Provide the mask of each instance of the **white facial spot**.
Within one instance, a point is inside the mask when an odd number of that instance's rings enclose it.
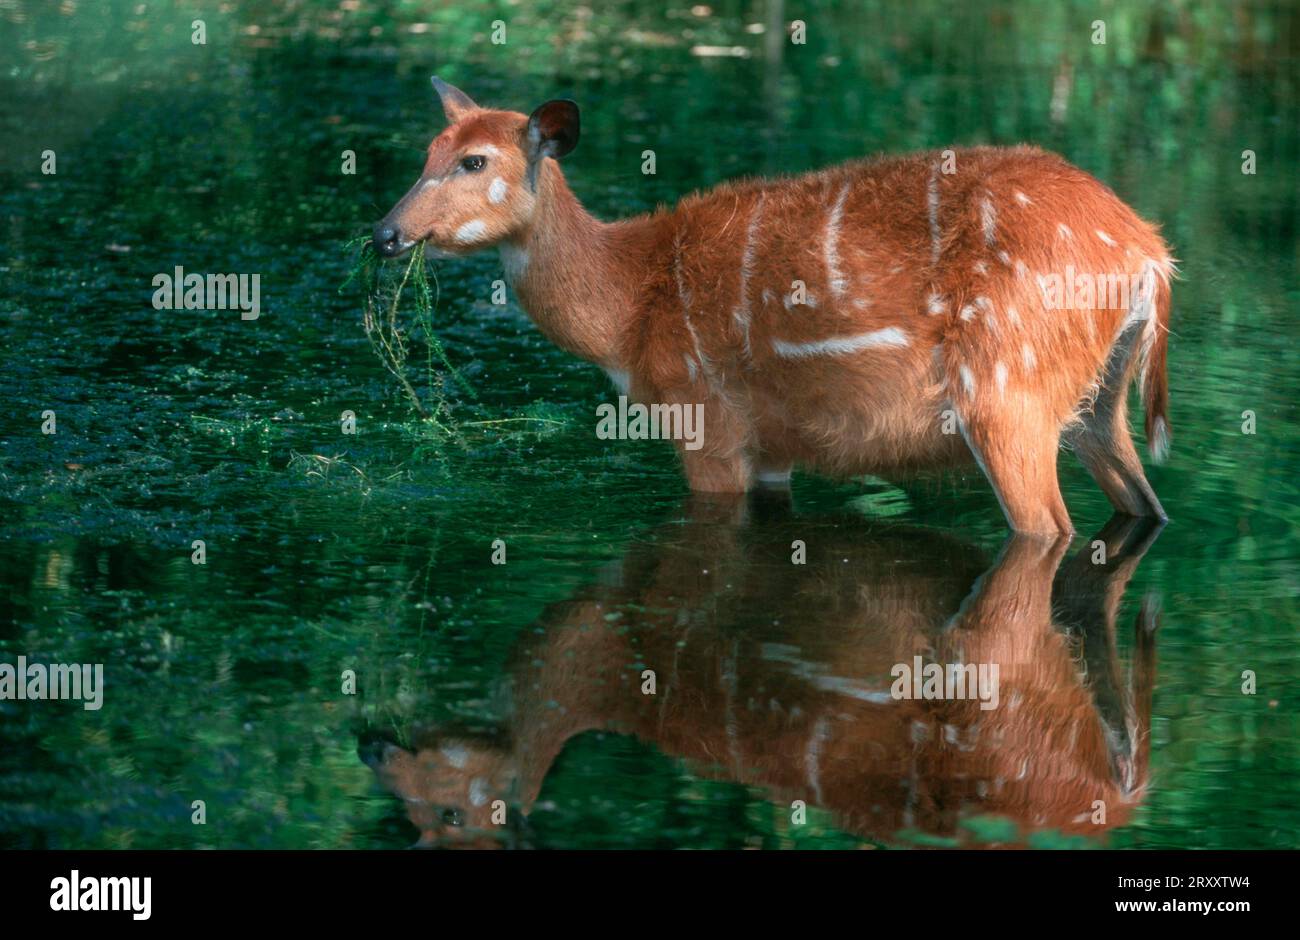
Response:
[[[488,199],[493,204],[499,204],[504,201],[508,190],[508,186],[502,178],[498,177],[492,180],[488,190]]]
[[[421,191],[435,188],[440,185],[443,181],[441,178],[432,178],[425,181],[421,186]]]
[[[493,145],[485,143],[476,146],[475,148],[480,155],[492,157],[499,157],[501,153],[499,149]]]
[[[486,230],[486,224],[480,220],[472,220],[459,227],[455,234],[455,240],[460,243],[470,243],[476,241],[482,237]]]

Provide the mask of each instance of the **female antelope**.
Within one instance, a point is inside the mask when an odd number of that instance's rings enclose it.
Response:
[[[449,126],[430,145],[423,175],[374,230],[374,245],[384,256],[397,257],[422,240],[444,258],[498,246],[508,279],[539,329],[562,348],[601,366],[621,389],[640,401],[704,408],[703,447],[678,450],[694,490],[740,493],[756,482],[784,485],[795,465],[837,475],[890,474],[975,460],[990,481],[1013,530],[1049,534],[1073,531],[1057,482],[1056,455],[1062,440],[1070,445],[1119,512],[1165,518],[1131,441],[1126,415],[1126,389],[1139,371],[1147,413],[1146,431],[1153,458],[1162,459],[1168,445],[1166,357],[1172,261],[1158,233],[1097,180],[1056,156],[1030,147],[965,149],[855,162],[797,177],[736,182],[685,198],[676,208],[606,224],[595,219],[576,201],[557,162],[579,142],[579,112],[571,100],[549,100],[530,115],[483,108],[435,77]]]

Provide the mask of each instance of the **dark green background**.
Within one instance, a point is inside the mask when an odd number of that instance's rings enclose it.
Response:
[[[93,714],[68,703],[0,703],[0,845],[15,847],[375,847],[410,843],[401,808],[355,754],[359,732],[377,727],[400,738],[415,720],[492,726],[506,719],[495,691],[516,638],[635,542],[678,515],[686,491],[668,447],[594,438],[594,405],[612,397],[603,375],[546,344],[517,309],[489,303],[496,253],[440,265],[436,329],[480,398],[455,402],[465,441],[450,443],[421,428],[367,347],[356,291],[337,292],[353,260],[341,244],[373,223],[419,174],[422,148],[442,124],[427,83],[434,70],[485,103],[526,111],[547,97],[572,96],[583,106],[583,142],[565,165],[575,191],[602,218],[633,213],[740,174],[795,172],[878,151],[1032,140],[1099,176],[1163,231],[1181,262],[1170,351],[1174,456],[1150,476],[1173,519],[1139,570],[1124,607],[1126,624],[1142,591],[1164,597],[1152,739],[1152,786],[1133,823],[1110,836],[1114,846],[1295,847],[1300,560],[1297,425],[1298,16],[1294,4],[1193,2],[787,3],[783,18],[807,21],[807,44],[764,57],[765,4],[672,5],[533,3],[223,3],[11,0],[0,7],[0,656],[107,663],[106,707]],[[857,843],[814,808],[810,825],[793,834],[758,787],[708,781],[648,745],[610,734],[573,741],[547,782],[533,828],[548,846],[843,846]],[[992,555],[1005,530],[989,487],[975,474],[897,486],[796,478],[799,512],[858,511],[953,532]],[[263,317],[249,324],[230,311],[154,311],[150,278],[179,264],[191,271],[261,272]],[[1073,459],[1061,460],[1065,496],[1081,534],[1105,521],[1109,506]],[[363,696],[338,695],[341,669],[359,670]],[[509,541],[509,565],[487,564],[491,539]],[[207,800],[209,825],[189,825],[190,800]],[[700,56],[698,46],[742,46],[748,56]],[[208,565],[189,564],[191,539],[207,539]],[[343,409],[358,413],[359,436],[338,433]],[[58,435],[39,434],[42,410],[57,411]],[[1240,694],[1244,669],[1258,673],[1259,695]],[[207,45],[190,43],[193,18],[206,19]],[[642,150],[656,150],[658,175],[640,173]],[[58,175],[40,174],[44,149],[57,151]],[[487,41],[495,18],[507,23],[507,45]],[[357,152],[357,175],[339,173],[345,149]],[[1106,20],[1107,44],[1090,42],[1094,19]],[[1258,434],[1240,433],[1244,410],[1257,415]],[[1257,174],[1240,172],[1245,149],[1257,153]]]

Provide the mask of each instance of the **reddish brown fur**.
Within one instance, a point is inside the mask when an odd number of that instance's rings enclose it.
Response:
[[[451,125],[433,141],[423,178],[384,222],[451,255],[497,244],[522,304],[543,332],[563,348],[628,378],[632,397],[649,402],[704,404],[704,446],[680,452],[689,484],[696,491],[744,492],[760,471],[783,473],[795,465],[834,475],[901,472],[979,460],[1014,530],[1047,534],[1072,530],[1057,484],[1056,453],[1062,441],[1070,444],[1119,511],[1164,517],[1129,437],[1124,392],[1140,367],[1152,453],[1163,451],[1168,436],[1166,366],[1171,260],[1159,235],[1100,182],[1054,155],[1031,147],[958,149],[946,174],[946,154],[928,153],[855,162],[797,177],[734,182],[684,199],[676,208],[605,224],[583,211],[554,159],[536,155],[525,115],[477,108],[466,100],[446,103]],[[1078,273],[1149,277],[1149,301],[1128,309],[1048,309],[1037,275],[1065,272],[1069,265]],[[482,173],[453,175],[424,191],[421,182],[453,172],[458,160],[487,144],[499,151]],[[815,351],[800,346],[855,338],[861,348]],[[486,198],[489,181],[499,177],[509,194],[497,205]],[[794,281],[806,284],[808,305],[786,305]],[[458,240],[463,225],[483,222],[480,236]]]

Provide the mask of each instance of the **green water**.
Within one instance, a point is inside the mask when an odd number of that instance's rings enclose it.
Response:
[[[808,41],[765,57],[762,4],[645,12],[630,4],[461,4],[430,14],[405,1],[362,13],[327,4],[12,3],[0,4],[0,494],[0,659],[105,664],[104,705],[0,700],[0,847],[382,847],[492,840],[549,847],[830,847],[990,843],[1140,847],[1296,847],[1300,490],[1297,63],[1300,20],[1285,4],[1057,4],[817,3],[802,12]],[[760,500],[746,515],[691,501],[666,445],[597,440],[594,407],[614,396],[603,375],[546,344],[514,304],[493,305],[496,253],[438,265],[437,332],[478,397],[450,391],[462,434],[452,441],[420,424],[365,340],[345,242],[377,220],[418,175],[422,148],[441,125],[427,82],[434,70],[484,102],[524,110],[559,94],[581,102],[584,139],[565,165],[575,192],[602,218],[630,214],[737,175],[801,171],[877,151],[1033,140],[1096,174],[1162,229],[1181,262],[1170,351],[1173,459],[1148,473],[1173,521],[1160,534],[1107,529],[1115,555],[1099,570],[1088,557],[1110,509],[1073,457],[1062,455],[1062,485],[1080,536],[1064,559],[1008,544],[996,499],[978,474],[838,483],[796,475],[791,505]],[[974,740],[972,712],[879,700],[892,662],[961,648],[1005,657],[1004,698],[1015,690],[1033,721],[994,744]],[[260,272],[262,313],[153,309],[151,278],[178,265],[192,272]],[[484,797],[508,803],[509,826],[479,827]],[[1106,824],[1078,824],[1095,794],[1112,802]],[[1107,17],[1107,44],[1089,41],[1096,17]],[[205,19],[207,44],[191,43],[192,19]],[[505,46],[488,41],[496,18],[507,23]],[[643,150],[656,151],[657,174],[642,175]],[[206,565],[191,564],[193,540],[206,542]],[[656,695],[641,694],[644,670],[656,671]],[[41,173],[42,151],[56,152],[57,173]],[[355,151],[356,174],[341,173],[342,151]]]

